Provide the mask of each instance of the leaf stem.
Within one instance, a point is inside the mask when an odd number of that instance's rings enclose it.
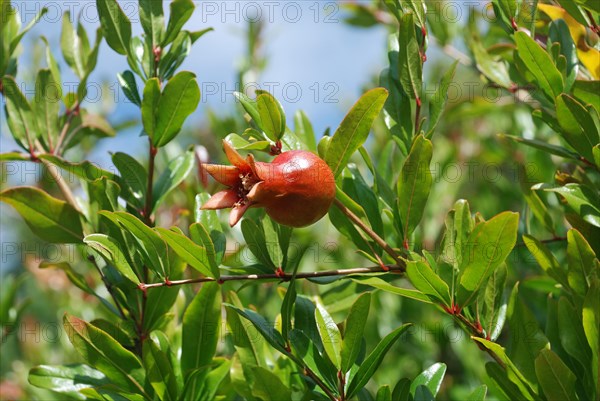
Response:
[[[306,367],[305,368],[305,372],[304,370],[305,375],[311,378],[325,393],[332,401],[339,401],[338,399],[327,386],[310,368]]]
[[[155,160],[157,153],[158,149],[152,144],[152,141],[149,137],[149,158],[148,177],[146,195],[145,207],[143,212],[143,216],[145,220],[147,225],[152,226],[154,223],[151,216],[152,212],[152,200],[153,182],[155,166]]]
[[[230,281],[251,281],[274,280],[279,280],[283,282],[290,282],[294,276],[292,273],[271,273],[269,274],[260,274],[232,275],[222,276],[217,279],[209,277],[204,277],[191,279],[175,280],[167,280],[163,282],[151,283],[142,283],[138,285],[139,289],[144,291],[151,288],[175,286],[207,282],[217,282],[220,284]],[[405,273],[405,266],[397,266],[387,265],[385,266],[379,266],[322,271],[298,273],[295,276],[296,279],[306,279],[323,277],[344,276],[355,274],[367,274],[392,272]]]
[[[370,237],[398,263],[398,266],[403,269],[406,267],[405,262],[395,250],[391,246],[369,227],[356,215],[349,209],[340,201],[336,198],[334,201],[335,206],[366,234]]]
[[[51,151],[52,154],[61,155],[61,148],[65,142],[66,137],[72,122],[73,117],[79,112],[79,102],[76,102],[73,107],[67,110],[67,119],[65,123],[57,141],[56,147]]]

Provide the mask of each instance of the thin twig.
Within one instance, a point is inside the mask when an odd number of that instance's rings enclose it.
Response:
[[[64,142],[71,125],[72,120],[74,116],[78,113],[79,108],[79,104],[80,103],[76,102],[71,109],[67,109],[67,119],[59,136],[56,146],[53,150],[53,154],[61,155],[61,149],[60,149]]]
[[[311,378],[326,394],[332,401],[338,401],[337,397],[335,396],[327,386],[310,368],[306,367],[305,368],[305,372],[304,370],[305,375]]]
[[[344,214],[356,225],[366,234],[370,237],[384,250],[403,268],[405,268],[405,262],[400,256],[391,246],[369,227],[357,216],[340,201],[338,199],[334,199],[335,206],[339,208],[342,213]]]
[[[162,282],[152,283],[142,283],[137,286],[144,291],[151,288],[177,286],[197,283],[212,282],[217,282],[220,284],[230,281],[251,281],[274,280],[279,280],[283,282],[288,282],[292,280],[294,274],[288,273],[272,273],[268,274],[259,274],[231,275],[221,276],[217,279],[209,277],[204,277],[191,279],[175,280],[166,280]],[[354,274],[360,274],[383,273],[392,271],[401,273],[405,272],[405,266],[397,266],[388,265],[384,266],[380,266],[322,271],[297,273],[295,279],[306,279],[323,277],[342,276],[346,276]]]
[[[152,143],[152,141],[149,137],[149,160],[148,175],[145,207],[143,213],[145,219],[148,226],[153,226],[152,216],[152,201],[153,181],[155,166],[155,159],[157,154],[157,150]]]

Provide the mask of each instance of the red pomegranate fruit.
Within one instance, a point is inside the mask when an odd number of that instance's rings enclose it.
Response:
[[[209,164],[202,164],[201,169],[229,188],[213,195],[201,208],[210,210],[231,208],[229,223],[232,227],[239,221],[249,207],[263,207],[271,218],[279,224],[294,227],[305,227],[319,220],[326,214],[334,199],[336,191],[334,177],[328,165],[316,155],[308,151],[294,150],[281,153],[268,163],[255,161],[250,153],[245,160],[228,142],[224,141],[223,145],[225,153],[232,166]]]

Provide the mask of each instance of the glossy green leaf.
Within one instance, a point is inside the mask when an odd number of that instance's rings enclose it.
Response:
[[[567,250],[568,272],[568,281],[571,288],[583,298],[588,291],[588,283],[593,274],[596,256],[594,252],[587,241],[577,229],[572,229],[567,232]]]
[[[152,44],[152,48],[160,47],[165,32],[164,21],[164,14],[162,1],[140,0],[139,3],[139,15],[141,24],[145,33]]]
[[[110,383],[106,376],[101,372],[83,364],[76,365],[58,365],[56,366],[42,365],[32,368],[29,372],[28,380],[30,384],[40,388],[51,390],[77,400],[86,400],[85,396],[78,391],[84,388],[103,386]]]
[[[437,275],[427,263],[422,262],[412,262],[408,263],[406,272],[410,281],[415,288],[425,294],[435,303],[441,302],[445,306],[450,307],[451,303],[451,299],[448,285]]]
[[[592,358],[592,354],[582,324],[582,315],[578,314],[576,308],[564,297],[560,297],[558,304],[558,321],[560,341],[562,346],[567,353],[578,361],[581,365],[585,367],[589,366]]]
[[[123,347],[105,332],[82,320],[66,313],[63,320],[65,330],[71,342],[83,359],[105,375],[111,382],[124,390],[145,395],[143,387],[144,373],[141,363],[135,355]]]
[[[323,345],[325,351],[330,360],[338,370],[340,370],[342,361],[341,358],[342,340],[340,332],[335,322],[322,304],[318,303],[315,312],[315,318],[319,334],[321,338]]]
[[[535,317],[519,296],[519,282],[514,287],[508,305],[508,322],[511,329],[511,335],[507,350],[508,355],[517,367],[522,373],[531,383],[535,383],[536,377],[536,369],[534,366],[534,362],[538,356],[540,351],[549,345],[549,341],[541,330]]]
[[[567,94],[562,94],[556,98],[556,117],[561,128],[564,139],[580,154],[589,160],[593,160],[592,148],[599,142],[599,132],[588,110],[576,100]]]
[[[375,400],[376,401],[392,401],[392,392],[389,385],[384,385],[379,388],[376,395]]]
[[[290,340],[292,348],[294,354],[301,359],[303,364],[321,377],[332,392],[337,392],[337,373],[334,366],[327,360],[321,354],[315,342],[310,339],[304,332],[298,329],[293,329],[290,333]]]
[[[518,31],[514,35],[517,47],[518,55],[528,69],[535,78],[537,83],[542,90],[550,99],[554,99],[563,91],[564,83],[561,74],[553,63],[549,55],[526,33],[522,31]]]
[[[44,240],[53,243],[80,243],[83,238],[83,232],[81,222],[82,215],[69,204],[65,202],[52,197],[42,190],[32,187],[13,187],[0,192],[0,200],[14,207],[34,233]]]
[[[363,339],[364,331],[370,309],[371,297],[370,293],[366,292],[357,298],[351,308],[348,316],[346,320],[345,329],[341,349],[341,370],[345,373],[349,371],[359,355]]]
[[[141,105],[141,113],[144,130],[155,144],[158,139],[156,132],[158,108],[161,96],[160,84],[158,78],[153,78],[146,81],[143,93],[143,97]]]
[[[534,400],[534,399],[525,388],[514,383],[513,380],[509,379],[509,373],[498,364],[494,362],[488,362],[485,366],[487,375],[491,378],[492,382],[496,384],[497,388],[503,393],[505,399],[510,400]]]
[[[132,33],[130,20],[125,14],[119,5],[116,0],[96,0],[96,5],[100,19],[101,26],[103,30],[103,35],[111,48],[116,52],[123,55],[128,54],[130,48],[131,34]]]
[[[434,396],[437,394],[441,386],[442,381],[445,375],[447,367],[444,363],[436,363],[419,374],[412,382],[410,388],[411,393],[415,394],[417,387],[422,385],[427,387]]]
[[[249,219],[243,219],[241,223],[241,229],[248,248],[257,259],[259,262],[273,270],[275,270],[276,267],[270,257],[267,246],[273,246],[273,244],[267,244],[263,229],[251,220]]]
[[[523,234],[523,241],[540,266],[549,276],[553,278],[559,283],[567,287],[568,285],[566,270],[562,268],[556,258],[545,245],[535,238],[527,234]]]
[[[377,289],[395,294],[426,303],[431,303],[431,299],[420,291],[395,286],[377,277],[368,277],[352,277],[351,279],[356,282],[361,284],[370,286]]]
[[[127,153],[117,152],[112,155],[112,159],[113,163],[119,172],[121,177],[120,181],[125,184],[126,188],[130,191],[134,198],[139,201],[140,207],[145,199],[148,182],[148,178],[146,170],[138,161]]]
[[[83,63],[85,57],[87,57],[87,54],[82,54],[81,42],[88,38],[81,38],[71,22],[71,16],[68,10],[63,16],[62,22],[61,45],[63,56],[66,62],[76,74],[79,78],[83,78],[86,75]]]
[[[384,357],[392,346],[398,339],[412,324],[405,324],[396,329],[384,337],[375,348],[365,359],[361,364],[358,370],[350,382],[347,389],[346,393],[349,398],[353,397],[360,390],[365,386],[378,368]]]
[[[272,325],[265,320],[265,318],[254,311],[247,309],[242,309],[234,305],[229,304],[225,304],[229,310],[233,310],[241,316],[250,321],[266,341],[274,348],[284,354],[288,354],[284,346],[284,341],[280,333],[274,329]]]
[[[478,292],[485,284],[495,269],[503,263],[515,245],[518,227],[518,213],[504,212],[489,220],[478,224],[469,237],[468,243],[470,248],[467,258],[463,260],[463,266],[461,266],[461,273],[460,284],[457,295],[457,304],[463,308],[468,305],[475,299]]]
[[[561,360],[556,353],[548,349],[542,349],[535,361],[535,371],[541,387],[548,401],[565,401],[576,400],[575,389],[576,376],[573,373]]]
[[[4,99],[6,100],[7,123],[14,138],[23,148],[28,151],[33,148],[33,143],[39,134],[39,130],[37,126],[37,120],[32,108],[13,78],[9,76],[2,77]]]
[[[415,30],[414,14],[410,13],[406,13],[401,17],[399,33],[399,75],[401,86],[405,93],[413,99],[420,99],[422,87],[422,60]]]
[[[143,364],[147,374],[147,378],[159,399],[166,401],[173,401],[177,400],[178,394],[178,389],[174,370],[166,350],[160,348],[160,343],[154,340],[151,335],[143,344]]]
[[[317,148],[316,139],[312,124],[307,115],[302,111],[300,110],[295,113],[294,118],[294,130],[297,136],[298,136],[310,151],[316,152]]]
[[[482,324],[490,338],[493,342],[500,336],[506,317],[507,303],[503,296],[507,275],[508,274],[506,264],[503,264],[491,275],[483,295],[484,305],[481,315]]]
[[[14,36],[10,42],[8,54],[13,54],[24,36],[28,32],[46,15],[49,10],[47,7],[43,7],[34,17],[27,25],[23,30]],[[8,3],[8,7],[0,3],[0,7],[4,7],[9,8],[11,3],[7,2]],[[20,19],[19,13],[15,13],[15,18]],[[7,19],[2,19],[2,24],[10,17],[6,16]],[[0,15],[2,18],[5,15]],[[19,24],[20,27],[20,21]]]
[[[183,26],[189,19],[192,15],[195,7],[193,0],[175,0],[170,3],[170,14],[166,32],[162,47],[165,47],[172,42],[173,42],[181,30]]]
[[[44,142],[48,144],[50,151],[57,143],[59,132],[59,126],[58,115],[60,110],[62,94],[62,89],[59,84],[55,80],[50,70],[46,69],[38,72],[36,83],[36,90],[32,105],[32,109],[37,117],[37,125]]]
[[[398,203],[405,245],[407,243],[412,233],[421,220],[430,192],[432,181],[432,177],[430,166],[432,155],[432,146],[431,142],[420,134],[415,140],[408,156],[403,166],[399,180],[397,189],[398,195]]]
[[[155,229],[167,243],[170,248],[188,264],[207,277],[217,278],[211,270],[207,257],[205,249],[195,243],[189,238],[175,231],[159,227]]]
[[[129,70],[127,70],[122,73],[117,74],[117,78],[125,96],[133,103],[139,107],[143,106],[134,74]]]
[[[279,141],[285,132],[286,126],[286,118],[282,106],[270,93],[263,91],[257,92],[256,105],[259,115],[260,115],[261,127],[269,138],[274,141]]]
[[[133,236],[138,244],[140,253],[142,256],[147,267],[160,276],[165,277],[169,277],[169,265],[167,257],[167,248],[165,242],[157,233],[134,216],[124,212],[115,212],[101,211],[100,214],[117,224],[121,226]]]
[[[429,120],[427,134],[427,138],[431,138],[446,106],[448,90],[454,76],[458,62],[459,61],[455,61],[443,76],[435,93],[429,104]]]
[[[197,83],[195,74],[186,71],[182,71],[169,80],[161,95],[155,110],[157,114],[156,119],[156,131],[154,136],[152,137],[154,146],[159,147],[165,146],[168,143],[178,134],[187,118],[197,108],[200,98],[200,90]]]
[[[121,249],[119,244],[115,239],[104,234],[91,234],[86,236],[83,240],[84,243],[101,254],[108,262],[112,263],[117,270],[124,276],[135,284],[139,284],[140,281]]]
[[[348,113],[336,131],[330,142],[324,159],[333,171],[335,178],[339,175],[345,167],[353,153],[364,144],[367,138],[374,120],[379,114],[389,93],[383,88],[375,88],[365,93],[356,103]]]
[[[481,385],[471,392],[467,399],[469,400],[467,401],[485,401],[487,393],[487,386],[485,385]]]
[[[596,276],[591,282],[590,287],[583,303],[582,319],[585,336],[592,351],[592,375],[595,388],[596,394],[600,394],[600,352],[599,354],[600,346],[600,281]]]
[[[215,353],[220,336],[221,316],[221,293],[219,284],[215,282],[204,283],[186,310],[183,317],[181,365],[183,374],[188,374],[193,370],[210,364]]]
[[[600,80],[576,80],[573,85],[573,95],[585,104],[591,104],[596,110],[600,110],[600,98],[597,93],[600,93]]]
[[[182,183],[192,170],[194,166],[194,153],[192,148],[189,148],[185,153],[170,161],[166,168],[162,173],[154,185],[153,192],[152,212],[154,213],[170,192],[174,190],[178,185]]]
[[[596,192],[584,185],[571,183],[564,186],[555,188],[548,188],[546,191],[556,192],[564,198],[569,207],[573,209],[583,220],[597,227],[600,227],[600,198]]]
[[[252,367],[251,370],[253,379],[252,388],[252,394],[264,401],[271,401],[288,400],[292,399],[292,393],[290,389],[286,387],[278,376],[270,370],[268,370],[262,367]]]

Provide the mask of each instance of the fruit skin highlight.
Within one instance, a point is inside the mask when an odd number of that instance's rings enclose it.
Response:
[[[294,150],[281,153],[270,162],[257,162],[250,153],[245,160],[228,142],[223,141],[224,151],[232,166],[209,164],[201,164],[202,174],[207,173],[228,188],[213,195],[200,209],[209,210],[231,208],[229,223],[232,227],[238,222],[249,207],[263,207],[271,218],[279,224],[294,227],[304,227],[312,224],[321,219],[327,212],[335,197],[336,190],[334,176],[328,165],[316,155],[308,151]]]

